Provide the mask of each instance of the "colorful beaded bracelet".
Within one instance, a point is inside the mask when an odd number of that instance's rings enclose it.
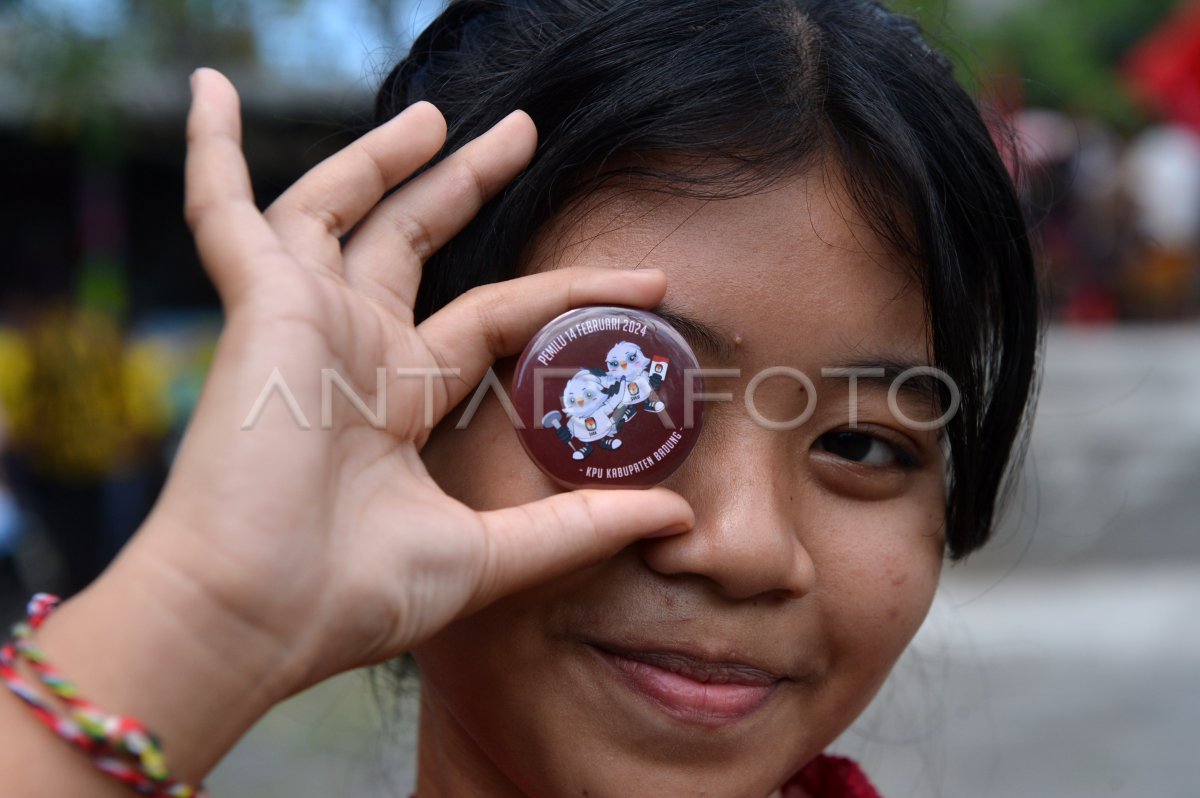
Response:
[[[12,639],[0,649],[0,677],[9,689],[29,706],[39,720],[64,740],[88,754],[93,765],[103,773],[129,786],[137,793],[158,798],[206,798],[204,790],[169,778],[159,739],[134,719],[106,713],[80,696],[76,687],[48,663],[43,653],[32,643],[32,635],[61,601],[55,596],[40,592],[29,601],[27,619],[13,626]],[[55,712],[16,671],[17,659],[25,660],[43,683],[68,709],[65,713]]]

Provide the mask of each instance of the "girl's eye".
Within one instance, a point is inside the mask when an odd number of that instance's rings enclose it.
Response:
[[[610,368],[616,368],[618,364],[618,362],[614,360],[610,360],[608,364]]]
[[[628,358],[628,361],[631,363],[635,362],[639,359],[637,353],[631,353]]]
[[[843,430],[827,433],[819,438],[816,443],[816,448],[855,463],[880,468],[914,468],[918,466],[916,459],[896,445],[875,436],[860,432]]]
[[[589,391],[585,393],[586,397],[590,399],[595,397],[594,393],[590,391]]]

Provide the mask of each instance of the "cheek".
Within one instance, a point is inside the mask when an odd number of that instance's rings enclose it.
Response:
[[[811,547],[821,588],[828,596],[827,607],[841,652],[886,672],[916,632],[926,616],[936,590],[942,562],[943,541],[939,531],[941,513],[910,504],[882,502],[860,506],[851,526],[827,527],[833,534]],[[841,535],[854,543],[838,545],[832,538]]]
[[[421,671],[422,721],[438,727],[438,745],[451,739],[480,750],[492,763],[503,763],[508,776],[520,779],[526,788],[522,794],[551,795],[580,794],[563,786],[577,784],[581,774],[590,774],[597,758],[613,760],[624,731],[604,719],[602,696],[590,680],[580,676],[575,644],[563,639],[562,602],[580,601],[580,595],[604,595],[598,586],[612,583],[592,570],[504,598],[448,626],[412,652]],[[628,791],[591,792],[595,795],[625,795]]]

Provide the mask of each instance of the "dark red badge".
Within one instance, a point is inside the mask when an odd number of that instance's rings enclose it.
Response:
[[[518,436],[532,459],[552,478],[566,487],[643,487],[660,483],[688,457],[702,426],[703,403],[692,398],[704,393],[697,358],[680,334],[658,315],[643,311],[607,306],[582,308],[565,313],[546,325],[528,344],[517,365],[512,395],[518,416],[527,423]]]

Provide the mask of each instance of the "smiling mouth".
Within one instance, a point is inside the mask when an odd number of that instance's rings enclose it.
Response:
[[[677,720],[710,727],[735,723],[749,716],[766,703],[785,677],[742,663],[714,662],[675,652],[631,651],[605,645],[593,644],[589,646],[620,683],[661,711]]]

